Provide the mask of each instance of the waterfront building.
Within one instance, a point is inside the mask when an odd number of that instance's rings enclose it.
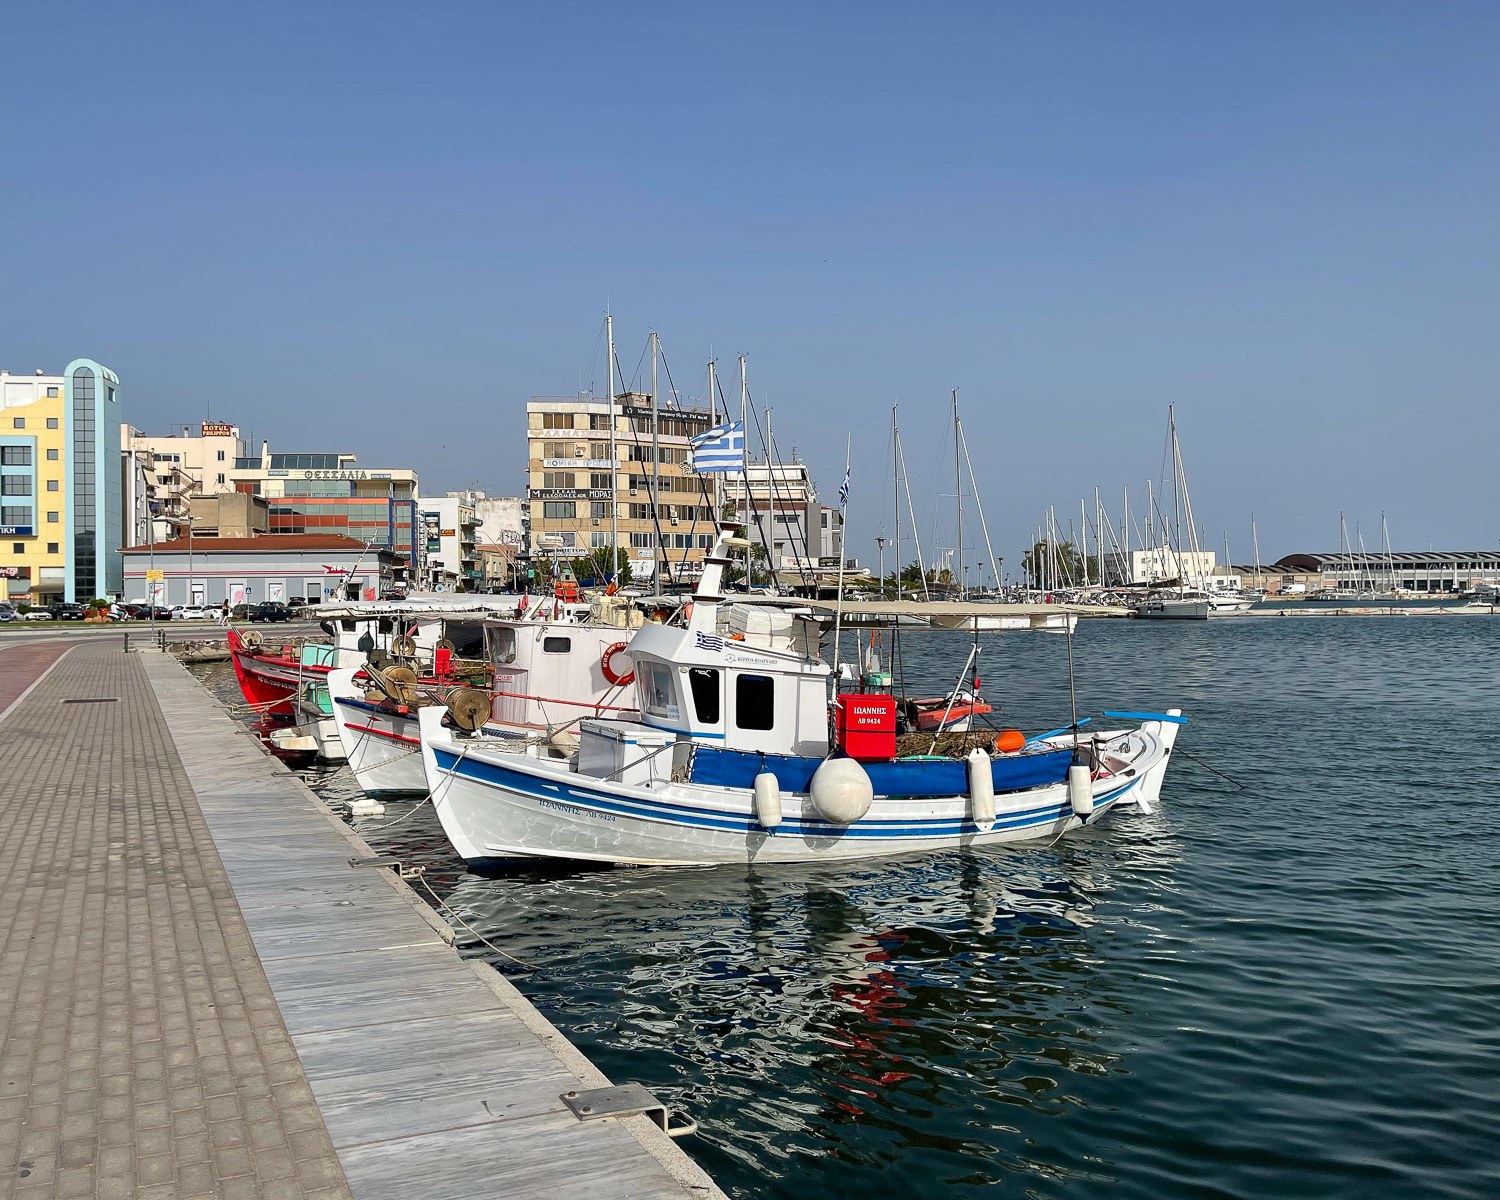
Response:
[[[818,504],[816,490],[808,466],[796,460],[785,464],[749,463],[743,474],[723,476],[723,511],[726,520],[742,527],[750,541],[768,547],[771,567],[776,570],[795,573],[811,571],[821,559],[836,556],[837,528],[827,514],[834,511]]]
[[[689,439],[710,429],[714,417],[710,410],[663,401],[653,419],[651,396],[623,392],[614,403],[591,397],[534,397],[527,403],[530,554],[559,566],[572,559],[594,557],[607,572],[612,537],[627,552],[634,577],[649,578],[664,560],[670,573],[696,574],[714,538],[714,477],[694,475],[689,468]]]
[[[1104,573],[1106,582],[1112,586],[1132,584],[1140,585],[1180,579],[1189,586],[1207,586],[1214,576],[1217,565],[1216,553],[1209,551],[1178,551],[1167,544],[1150,548],[1132,549],[1127,554],[1111,553],[1104,556]]]
[[[151,489],[150,500],[159,519],[184,513],[191,498],[235,490],[229,478],[236,461],[244,457],[246,449],[238,426],[231,423],[204,421],[195,426],[179,426],[180,431],[164,436],[153,436],[127,426],[128,448],[147,468],[147,482]]]
[[[364,540],[330,533],[229,537],[190,535],[168,541],[126,548],[121,553],[127,599],[143,601],[154,594],[163,605],[193,604],[217,607],[227,600],[231,605],[275,601],[315,604],[332,600],[373,599],[398,589],[404,583],[406,559],[384,547],[376,547]]]
[[[1500,583],[1500,550],[1393,552],[1380,552],[1294,553],[1262,568],[1267,576],[1292,575],[1317,579],[1315,590],[1384,591],[1401,590],[1419,593],[1444,594],[1463,593]]]
[[[451,591],[476,592],[481,590],[482,575],[476,543],[479,522],[473,507],[462,494],[451,493],[443,498],[422,498],[420,514],[424,536],[424,555],[421,571],[422,585],[425,590],[436,592]]]
[[[0,370],[0,599],[41,605],[60,600],[85,603],[99,596],[118,596],[122,586],[120,548],[124,526],[119,377],[92,359],[72,360],[61,375],[16,375]]]
[[[525,581],[524,572],[520,571],[518,557],[521,547],[515,543],[493,543],[479,542],[477,548],[481,578],[479,590],[488,593],[503,593],[524,590]]]
[[[418,477],[414,471],[400,468],[363,468],[352,453],[273,453],[264,441],[259,453],[239,457],[227,474],[232,490],[265,498],[268,504],[271,534],[338,534],[364,542],[374,550],[385,548],[401,558],[397,581],[404,584],[406,567],[418,565],[426,544],[417,542],[422,526],[417,514]]]

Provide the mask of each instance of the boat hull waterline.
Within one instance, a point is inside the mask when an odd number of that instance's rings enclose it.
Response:
[[[968,796],[932,798],[876,797],[868,816],[845,827],[814,816],[805,794],[782,795],[783,819],[774,832],[759,825],[748,789],[660,783],[650,787],[627,786],[569,770],[565,765],[509,751],[484,739],[458,739],[440,725],[440,710],[423,716],[422,756],[436,813],[454,847],[470,864],[513,857],[549,857],[639,865],[700,865],[844,860],[1053,839],[1086,823],[1072,812],[1066,784],[1053,784],[995,796],[994,826],[983,830],[972,821]],[[1155,802],[1179,727],[1171,723],[1149,722],[1131,733],[1130,774],[1105,775],[1093,781],[1093,822],[1114,808]]]

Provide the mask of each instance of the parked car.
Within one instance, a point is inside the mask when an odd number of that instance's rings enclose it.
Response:
[[[246,603],[240,603],[232,606],[230,614],[232,620],[243,620],[247,619],[251,610],[256,607],[254,604]]]
[[[208,619],[215,615],[216,611],[197,605],[173,605],[170,611],[173,619],[187,620],[192,619]]]
[[[80,621],[85,620],[88,612],[86,607],[77,603],[57,602],[50,607],[49,614],[52,620],[75,620]]]
[[[32,607],[25,613],[20,615],[20,619],[27,621],[47,621],[52,619],[50,609],[45,607]]]
[[[0,622],[10,622],[17,619],[17,614],[15,609],[10,603],[0,602]]]
[[[305,597],[297,596],[293,596],[286,602],[289,607],[294,609],[306,606],[308,602]]]
[[[289,621],[293,619],[294,615],[291,609],[285,603],[273,601],[266,601],[255,605],[248,613],[248,619],[253,622],[266,621],[266,622]]]

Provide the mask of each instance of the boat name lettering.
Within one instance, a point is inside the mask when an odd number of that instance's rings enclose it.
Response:
[[[564,813],[571,816],[590,817],[608,822],[614,822],[617,818],[612,814],[601,813],[571,805],[538,797],[537,802],[541,807]]]

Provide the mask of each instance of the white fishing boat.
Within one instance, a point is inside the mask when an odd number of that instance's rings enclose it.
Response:
[[[1010,731],[959,758],[895,757],[895,697],[847,692],[828,702],[829,667],[818,654],[818,621],[811,613],[749,613],[720,594],[730,546],[745,543],[722,536],[706,563],[690,615],[683,624],[647,624],[629,643],[640,719],[586,718],[578,723],[579,749],[565,758],[548,756],[543,746],[490,737],[481,730],[484,701],[453,695],[446,710],[431,705],[418,712],[423,763],[435,810],[454,847],[471,864],[523,855],[617,863],[689,865],[846,859],[1057,837],[1120,807],[1155,803],[1182,719],[1180,713],[1124,714],[1142,720],[1138,727],[1083,737],[1074,725],[1037,740]]]
[[[369,796],[427,793],[419,751],[417,712],[425,705],[443,704],[455,689],[487,697],[481,716],[488,737],[540,743],[545,753],[569,755],[578,745],[577,723],[582,716],[635,715],[629,686],[634,677],[625,648],[631,631],[642,623],[641,613],[623,602],[570,603],[550,601],[532,606],[525,618],[486,620],[479,627],[483,645],[475,652],[486,668],[482,678],[460,677],[436,661],[419,660],[402,672],[364,664],[331,671],[328,688],[337,733],[352,775]]]

